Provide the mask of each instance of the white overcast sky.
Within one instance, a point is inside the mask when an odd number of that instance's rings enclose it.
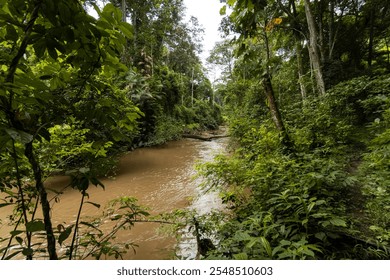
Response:
[[[219,24],[222,18],[219,13],[220,8],[224,5],[218,0],[184,0],[184,3],[187,8],[186,13],[187,17],[194,16],[198,18],[199,22],[205,30],[203,45],[204,45],[204,52],[202,57],[207,57],[209,52],[213,47],[216,42],[221,40],[218,30]]]
[[[187,8],[186,12],[186,16],[189,18],[194,15],[205,30],[203,38],[203,52],[201,56],[204,66],[206,66],[206,60],[209,55],[210,50],[213,48],[215,43],[222,40],[218,30],[219,24],[222,18],[219,13],[220,9],[223,5],[219,0],[184,0],[184,3]],[[217,67],[215,67],[207,75],[212,82],[216,80],[220,75],[221,70]]]

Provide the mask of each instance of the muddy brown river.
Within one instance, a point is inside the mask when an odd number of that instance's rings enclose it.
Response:
[[[136,197],[141,205],[148,207],[151,214],[156,214],[184,208],[196,209],[201,214],[221,206],[218,197],[215,193],[204,194],[199,187],[200,179],[193,180],[195,174],[194,165],[200,161],[209,161],[218,153],[224,150],[227,142],[226,138],[209,141],[201,141],[193,139],[185,139],[171,142],[157,147],[141,148],[126,154],[121,157],[115,177],[102,179],[105,190],[93,186],[88,189],[89,201],[103,205],[116,198],[123,196]],[[187,238],[186,243],[178,244],[175,237],[160,233],[158,224],[150,223],[138,223],[131,230],[119,231],[117,235],[116,242],[126,242],[130,241],[138,245],[135,253],[131,249],[124,255],[124,259],[144,260],[153,259],[174,259],[177,254],[182,258],[195,258],[196,244]],[[62,195],[59,202],[53,204],[52,211],[53,225],[74,223],[76,219],[81,196],[78,191],[71,189],[66,189]],[[65,176],[51,179],[46,182],[47,187],[59,190],[68,184],[69,179]],[[85,204],[82,210],[82,217],[93,217],[99,215],[103,210],[98,209],[90,204]]]

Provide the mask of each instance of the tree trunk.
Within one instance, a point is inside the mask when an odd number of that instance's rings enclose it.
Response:
[[[322,62],[322,66],[326,56],[325,53],[325,45],[323,21],[323,11],[321,3],[321,1],[315,1],[315,4],[317,8],[318,12],[318,47],[320,55],[320,61]]]
[[[370,26],[369,37],[368,56],[368,66],[370,67],[372,66],[373,54],[373,49],[374,31],[374,25],[375,11],[373,6],[371,6],[370,9]],[[373,5],[373,3],[370,4]]]
[[[310,0],[304,0],[305,8],[305,12],[308,25],[310,38],[308,46],[310,58],[313,69],[316,82],[318,90],[321,95],[325,94],[325,85],[322,72],[321,65],[321,61],[319,52],[317,44],[318,36],[313,15],[310,6]]]
[[[304,68],[302,58],[302,43],[301,45],[302,38],[302,34],[300,25],[298,23],[298,15],[297,10],[295,5],[295,1],[290,1],[290,10],[285,9],[289,15],[293,18],[292,22],[293,32],[295,39],[295,45],[297,62],[298,74],[298,82],[300,86],[301,96],[302,96],[302,100],[305,100],[307,96],[307,91],[306,86],[304,82]],[[283,6],[280,1],[279,2],[280,6]]]
[[[56,241],[53,230],[50,214],[51,208],[47,197],[47,193],[42,180],[42,171],[39,164],[36,159],[33,150],[33,142],[25,144],[25,155],[28,159],[32,169],[34,176],[36,187],[40,197],[45,227],[47,242],[47,247],[50,260],[57,260],[58,258],[56,251]]]
[[[126,13],[127,15],[126,10],[126,0],[122,0],[121,6],[122,14],[122,21],[125,22],[126,22]]]
[[[286,149],[290,152],[292,151],[292,143],[289,137],[286,129],[283,122],[278,106],[276,102],[273,88],[271,80],[271,75],[267,74],[263,76],[263,80],[262,82],[268,103],[268,106],[270,111],[271,117],[277,129],[281,134],[282,138],[282,143]]]
[[[301,43],[299,39],[296,39],[296,53],[297,59],[298,77],[298,82],[299,82],[302,99],[303,100],[305,100],[307,95],[306,87],[304,81],[304,72],[302,58],[302,48]]]
[[[329,43],[328,49],[329,47],[328,53],[328,57],[329,61],[331,61],[333,56],[334,42],[335,38],[334,37],[334,9],[335,9],[333,0],[331,0],[329,3],[329,20],[328,24],[329,32],[328,45]]]
[[[263,77],[263,81],[262,81],[267,100],[271,115],[271,117],[276,127],[279,131],[284,132],[285,128],[275,99],[273,87],[271,81],[270,75],[268,74],[267,74]]]

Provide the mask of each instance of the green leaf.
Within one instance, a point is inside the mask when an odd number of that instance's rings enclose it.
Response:
[[[315,234],[315,237],[320,240],[323,241],[325,240],[326,236],[327,235],[323,232],[319,232]]]
[[[7,256],[4,260],[10,260],[11,259],[15,256],[22,252],[23,251],[18,250],[20,251],[17,251]]]
[[[257,242],[258,244],[258,242],[257,238],[252,238],[252,240],[245,246],[248,248],[252,248]]]
[[[111,216],[111,221],[113,221],[121,219],[123,216],[123,215],[116,214]]]
[[[6,32],[7,32],[5,37],[7,40],[16,41],[18,40],[18,36],[17,32],[14,27],[13,25],[7,24],[6,27]]]
[[[23,144],[25,144],[29,143],[33,141],[33,135],[30,134],[23,131],[18,130],[9,128],[6,128],[5,130],[10,137],[17,142],[19,142]]]
[[[16,236],[20,234],[25,232],[26,231],[19,230],[15,230],[10,232],[11,236]]]
[[[61,233],[58,238],[58,242],[61,246],[62,244],[70,235],[72,231],[73,225],[72,225],[68,227],[62,232]]]
[[[233,6],[236,2],[236,0],[227,0],[227,4],[230,6]]]
[[[8,206],[14,204],[12,203],[1,203],[0,206],[0,208]]]
[[[17,242],[21,245],[22,245],[23,241],[23,240],[20,236],[16,236],[15,238]]]
[[[224,5],[220,10],[219,12],[221,16],[226,15],[226,5]]]
[[[83,167],[79,169],[80,173],[85,174],[87,174],[90,170],[91,169],[87,167]]]
[[[44,76],[40,76],[39,79],[44,80],[48,80],[52,78],[54,76],[52,75],[42,75]]]
[[[38,133],[39,136],[43,138],[47,141],[50,142],[51,136],[50,132],[45,128],[41,128]]]
[[[22,250],[22,254],[25,256],[31,256],[33,253],[33,249],[29,248],[25,248]]]
[[[38,40],[33,46],[35,53],[36,56],[41,59],[44,55],[46,48],[46,44],[45,40],[41,39],[42,40]]]
[[[238,254],[234,254],[233,257],[235,260],[248,260],[248,255],[245,253],[240,253]]]
[[[102,206],[100,204],[91,202],[86,202],[84,203],[90,204],[96,207],[96,208],[100,208]]]
[[[260,237],[260,240],[264,248],[269,256],[272,257],[272,249],[269,242],[268,241],[265,237]]]
[[[290,246],[291,245],[291,241],[285,240],[281,240],[280,243],[282,246]]]
[[[337,226],[345,227],[347,226],[345,221],[339,218],[334,218],[329,221],[332,225]]]
[[[45,230],[45,225],[42,221],[36,220],[32,221],[31,221],[26,224],[26,230],[29,232],[36,232]]]
[[[250,240],[251,238],[251,236],[246,232],[237,231],[235,234],[234,238],[238,240],[239,241],[243,241]]]
[[[123,23],[118,27],[121,32],[129,39],[133,38],[133,34],[131,28],[132,27],[128,24]]]
[[[314,252],[313,251],[309,249],[304,247],[302,250],[302,254],[303,253],[314,258],[315,256]]]
[[[90,178],[91,183],[96,186],[101,186],[104,190],[105,188],[105,187],[102,182],[95,177],[91,177],[93,178]]]
[[[55,60],[57,60],[58,56],[57,52],[55,48],[48,48],[48,52],[51,57]]]
[[[307,212],[311,212],[311,211],[316,204],[316,202],[311,202],[309,205],[307,210],[309,211]]]
[[[102,230],[101,230],[96,226],[91,223],[86,222],[82,221],[79,223],[81,224],[94,229],[100,232],[101,234],[102,232]]]

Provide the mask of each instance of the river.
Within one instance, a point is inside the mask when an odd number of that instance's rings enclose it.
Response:
[[[167,143],[162,146],[142,148],[124,154],[120,159],[118,168],[115,177],[101,179],[105,186],[105,190],[99,187],[90,187],[88,191],[89,196],[88,201],[105,206],[109,201],[122,196],[129,196],[137,198],[139,204],[148,207],[151,214],[157,214],[185,208],[193,209],[203,214],[220,205],[218,197],[215,193],[203,194],[199,187],[200,179],[193,179],[195,173],[194,166],[197,162],[212,160],[214,155],[224,150],[226,145],[226,138],[209,141],[201,141],[193,139],[184,139]],[[151,223],[138,223],[130,230],[118,231],[116,238],[116,242],[132,242],[138,245],[135,252],[130,249],[123,257],[130,260],[173,259],[178,254],[183,258],[195,258],[196,243],[186,238],[186,244],[177,244],[175,237],[159,233],[159,224]],[[81,197],[78,191],[71,189],[66,189],[58,201],[52,205],[52,218],[54,226],[61,224],[68,225],[75,222]],[[51,179],[46,182],[46,187],[59,190],[69,183],[69,178],[64,176]],[[84,204],[81,215],[85,217],[91,217],[98,216],[103,211],[90,204]]]

